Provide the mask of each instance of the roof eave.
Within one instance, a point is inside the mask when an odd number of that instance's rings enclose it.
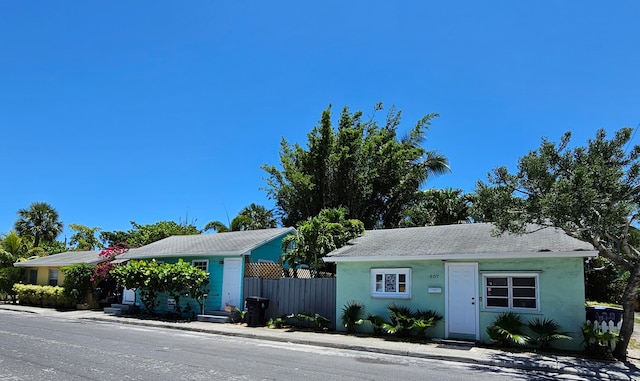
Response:
[[[324,257],[323,260],[330,263],[345,262],[360,262],[383,261],[446,260],[451,260],[498,259],[515,259],[538,258],[564,258],[568,257],[575,258],[592,258],[598,255],[598,251],[584,250],[576,250],[578,251],[558,252],[550,252],[546,251],[540,252],[517,252],[495,253],[481,253],[453,254],[449,253],[445,254],[423,255],[404,255],[381,256],[329,257]]]
[[[217,257],[240,256],[249,255],[250,251],[246,252],[245,251],[241,252],[235,252],[213,253],[170,253],[160,254],[156,253],[152,254],[145,254],[126,256],[118,257],[124,259],[144,259],[167,258],[179,258],[202,257]]]

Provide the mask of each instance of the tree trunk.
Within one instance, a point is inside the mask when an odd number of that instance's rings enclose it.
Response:
[[[634,328],[634,305],[640,285],[640,262],[637,262],[630,272],[630,276],[623,295],[623,320],[619,334],[620,338],[613,353],[614,357],[622,361],[626,361],[627,354],[627,350]]]

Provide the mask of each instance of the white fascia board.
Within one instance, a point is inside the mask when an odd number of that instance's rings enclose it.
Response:
[[[425,260],[452,260],[491,259],[516,259],[539,258],[564,258],[568,257],[579,258],[592,258],[598,255],[598,251],[581,251],[559,252],[546,252],[519,252],[497,253],[448,254],[422,255],[398,256],[369,256],[347,257],[324,257],[323,260],[330,263],[345,262],[360,262],[383,261],[402,261]]]

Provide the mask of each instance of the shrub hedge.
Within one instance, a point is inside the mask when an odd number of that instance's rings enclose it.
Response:
[[[17,295],[20,304],[45,307],[64,308],[72,306],[72,299],[64,294],[64,288],[59,286],[46,286],[23,284],[15,284],[12,289]]]

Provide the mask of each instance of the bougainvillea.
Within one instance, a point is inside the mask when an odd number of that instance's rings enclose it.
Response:
[[[108,247],[100,252],[99,257],[103,260],[97,266],[91,279],[94,285],[105,279],[109,276],[110,271],[117,265],[112,264],[112,260],[116,258],[117,255],[122,254],[127,251],[127,248],[121,245],[116,245]]]

